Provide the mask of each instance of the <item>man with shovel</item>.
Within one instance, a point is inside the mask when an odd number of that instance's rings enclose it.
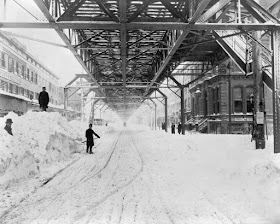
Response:
[[[87,146],[86,153],[92,154],[92,148],[94,145],[94,139],[93,135],[94,135],[99,138],[100,138],[92,129],[92,124],[89,124],[89,129],[86,130],[86,134],[85,135],[87,139]]]

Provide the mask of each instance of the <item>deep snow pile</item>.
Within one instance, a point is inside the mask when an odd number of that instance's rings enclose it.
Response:
[[[45,165],[53,162],[66,160],[70,155],[83,149],[82,145],[77,143],[83,138],[81,134],[76,132],[74,128],[59,113],[33,112],[29,112],[26,114],[19,117],[14,113],[10,113],[5,117],[0,119],[0,124],[2,128],[0,128],[0,184],[2,187],[8,184],[9,182],[35,175],[40,172],[41,167]],[[14,136],[9,135],[3,128],[7,118],[12,118],[13,121],[12,128]]]
[[[153,144],[156,149],[150,148],[150,152],[155,155],[148,156],[152,159],[156,159],[157,165],[149,168],[155,170],[151,173],[162,173],[170,178],[165,179],[161,187],[167,204],[170,204],[171,209],[176,210],[176,204],[178,204],[178,210],[188,206],[187,203],[197,203],[196,199],[192,202],[188,194],[194,189],[199,192],[222,213],[231,220],[232,223],[253,224],[280,224],[280,155],[273,153],[273,136],[269,136],[269,140],[266,143],[266,149],[262,150],[255,150],[255,143],[250,141],[250,135],[219,135],[191,134],[187,133],[186,136],[173,135],[162,133],[160,135],[156,135]],[[180,201],[170,203],[173,199],[172,190],[176,196],[180,191]],[[184,218],[185,222],[192,220]],[[157,174],[154,178],[161,178]],[[158,148],[162,148],[160,154]],[[201,216],[207,212],[204,210]],[[199,223],[205,223],[199,219]],[[173,186],[170,192],[170,186]]]

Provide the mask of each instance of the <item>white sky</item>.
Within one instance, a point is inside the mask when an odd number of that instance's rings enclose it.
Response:
[[[60,77],[60,85],[64,86],[65,85],[74,78],[75,74],[85,73],[82,67],[78,62],[69,49],[54,46],[38,42],[16,37],[20,42],[27,46],[28,51],[59,77]],[[53,29],[3,29],[3,30],[19,34],[38,39],[52,42],[60,44],[65,45],[61,39]],[[36,19],[31,16],[12,0],[8,0],[7,3],[6,22],[17,22],[36,21]],[[40,12],[35,3],[31,0],[17,0],[17,2],[21,4],[34,14],[37,18],[38,17],[43,20],[44,16]],[[40,20],[37,22],[41,22]]]

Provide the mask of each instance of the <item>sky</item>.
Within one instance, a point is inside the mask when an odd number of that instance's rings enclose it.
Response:
[[[82,67],[73,55],[70,50],[66,48],[58,47],[34,41],[16,37],[20,42],[27,46],[28,51],[47,67],[57,75],[60,79],[60,85],[64,86],[74,78],[76,74],[86,73]],[[42,22],[44,18],[43,14],[39,10],[34,1],[30,0],[29,1],[23,0],[15,0],[19,3],[39,19],[37,20],[33,17],[12,0],[7,1],[6,22],[29,22],[33,21]],[[51,29],[2,29],[2,30],[19,34],[24,35],[29,37],[65,45],[61,39],[57,34],[55,30]]]

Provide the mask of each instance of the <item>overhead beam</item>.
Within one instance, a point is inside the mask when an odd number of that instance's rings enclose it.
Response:
[[[130,18],[128,18],[127,22],[129,23],[131,22],[140,15],[151,2],[151,0],[144,0],[142,4],[141,4]]]
[[[83,61],[83,60],[76,50],[75,49],[71,44],[71,43],[67,37],[59,27],[60,26],[57,26],[54,19],[49,12],[49,11],[45,4],[42,0],[34,0],[36,4],[41,11],[49,22],[49,24],[53,24],[55,26],[53,27],[57,33],[66,45],[76,58],[80,64],[90,76],[91,78],[97,86],[99,86],[98,82],[95,79],[91,74],[90,70],[88,68]],[[102,89],[99,88],[100,93],[103,95],[105,95],[102,90]],[[0,25],[1,27],[1,23]]]
[[[127,33],[126,26],[125,22],[126,22],[127,1],[119,1],[119,5],[120,21],[120,26],[121,24],[120,31],[120,36],[121,46],[120,53],[122,64],[122,70],[123,86],[126,86],[126,69],[127,63],[126,59],[127,55],[127,44],[126,46],[127,40]]]
[[[177,39],[173,46],[164,60],[164,61],[156,73],[150,85],[149,86],[150,88],[162,73],[171,60],[183,41],[189,33],[191,28],[187,27]],[[190,25],[194,24],[198,21],[206,7],[207,7],[210,1],[211,0],[203,0],[198,7],[192,18],[190,22]],[[208,11],[204,13],[202,17],[203,17],[202,21],[206,21],[224,6],[223,4],[219,4],[219,7],[217,7],[217,3],[211,7]],[[222,0],[218,2],[226,3],[226,4],[231,0]],[[148,88],[144,94],[146,96],[149,92],[149,88]],[[204,15],[207,14],[206,16]]]
[[[179,11],[171,4],[169,0],[161,0],[162,4],[166,7],[175,18],[181,18],[183,17]]]
[[[256,1],[252,0],[246,0],[246,3],[258,10],[260,12],[267,17],[267,18],[275,23],[280,23],[280,20],[275,17],[265,9],[259,5]]]
[[[127,30],[135,30],[140,29],[153,31],[154,30],[187,30],[185,29],[194,30],[237,30],[241,29],[249,31],[254,30],[272,30],[273,28],[280,29],[280,24],[266,23],[211,23],[195,23],[195,24],[176,22],[177,23],[171,22],[136,22],[134,23],[129,23],[125,24]],[[90,21],[86,22],[81,21],[69,22],[54,22],[50,23],[40,22],[8,22],[0,21],[0,28],[6,28],[4,29],[13,28],[22,28],[39,29],[37,28],[46,29],[53,29],[57,27],[60,29],[86,29],[109,30],[120,30],[121,28],[120,24],[113,22],[94,22]]]
[[[119,22],[119,19],[114,15],[112,11],[105,6],[102,0],[95,0],[96,2],[99,6],[105,13],[106,14],[113,20],[117,22]]]
[[[71,4],[65,11],[58,19],[58,21],[64,20],[64,19],[72,16],[73,18],[74,13],[77,11],[80,6],[82,6],[86,0],[75,0],[75,1],[71,3]],[[38,0],[34,0],[36,1]]]

